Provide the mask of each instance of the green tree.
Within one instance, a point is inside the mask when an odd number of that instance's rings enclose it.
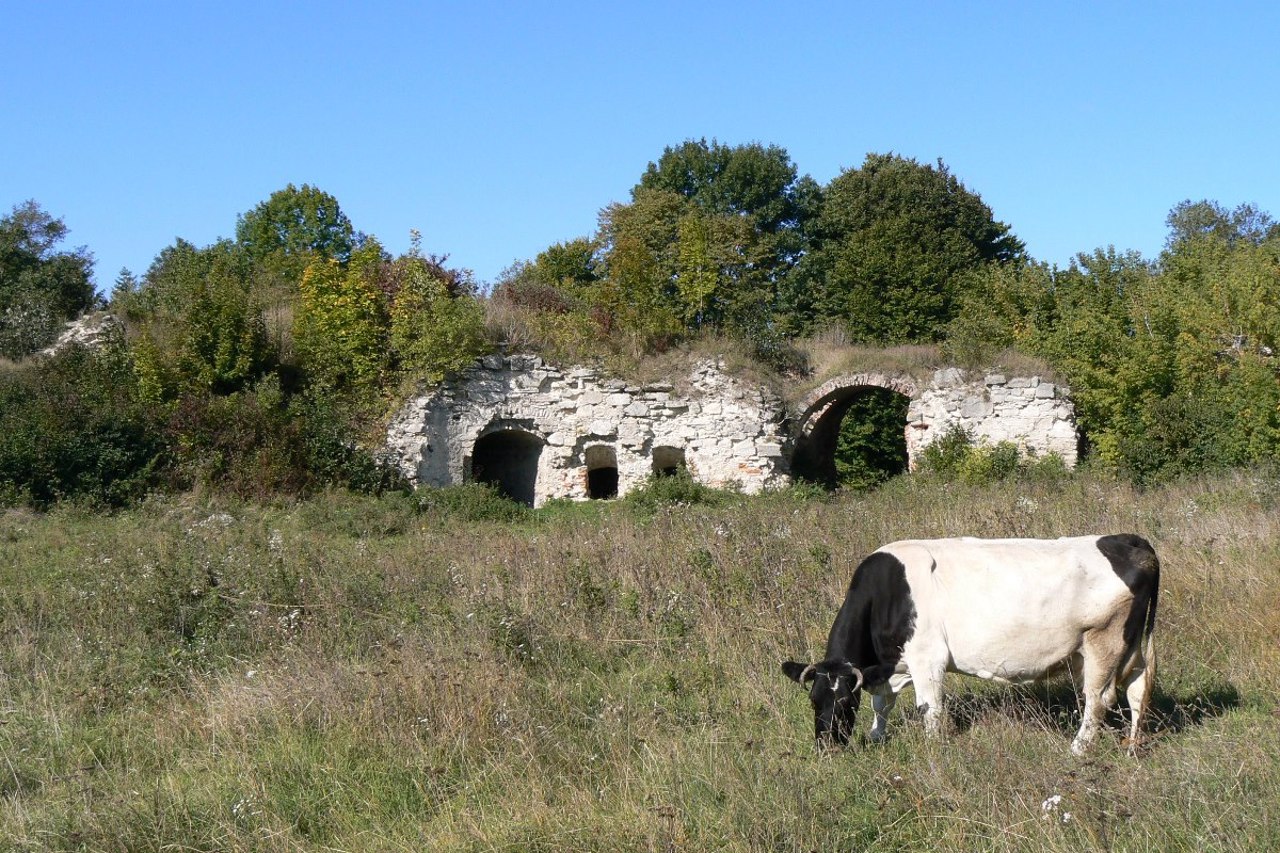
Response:
[[[1208,238],[1231,245],[1243,241],[1259,244],[1268,238],[1280,236],[1280,224],[1276,223],[1270,215],[1251,204],[1242,204],[1231,211],[1216,202],[1208,200],[1195,202],[1184,200],[1175,206],[1165,220],[1170,232],[1166,242],[1166,250],[1173,253],[1181,244],[1201,238]]]
[[[68,232],[63,221],[48,214],[33,200],[14,207],[9,215],[0,219],[0,355],[17,358],[30,354],[52,342],[63,322],[98,303],[92,280],[93,257],[84,246],[68,251],[56,250]]]
[[[601,275],[598,245],[593,239],[582,237],[553,245],[539,254],[531,266],[530,272],[536,280],[546,285],[564,288],[571,292],[579,293],[599,281]]]
[[[815,226],[814,245],[792,282],[790,302],[802,328],[841,322],[857,340],[892,343],[936,340],[958,310],[965,274],[986,264],[1022,261],[1025,248],[1004,223],[998,222],[978,195],[967,189],[940,160],[935,167],[892,154],[871,154],[860,169],[845,170],[824,191],[822,211]]]
[[[251,292],[241,256],[224,248],[215,251],[208,273],[198,281],[181,317],[181,335],[177,367],[187,383],[217,394],[226,394],[244,387],[267,371],[273,364],[273,358],[260,308]]]
[[[617,331],[629,340],[633,349],[643,351],[671,340],[680,332],[682,325],[675,281],[678,253],[679,219],[685,208],[685,201],[679,194],[666,190],[636,190],[632,204],[613,204],[602,212],[600,230],[605,260],[605,275],[592,294],[592,300],[599,310],[607,332]]]
[[[196,389],[216,394],[228,394],[251,383],[276,366],[277,353],[269,340],[259,300],[254,292],[251,263],[239,246],[224,240],[202,249],[180,239],[160,252],[137,287],[116,288],[111,307],[127,316],[138,331],[133,343],[135,367],[147,399],[171,399]]]
[[[674,214],[680,242],[673,264],[666,265],[673,280],[683,277],[676,290],[685,295],[681,311],[693,326],[710,325],[743,335],[758,335],[773,322],[779,307],[779,289],[796,261],[807,248],[807,226],[818,209],[819,187],[809,176],[797,177],[797,170],[784,148],[755,143],[731,147],[705,139],[667,148],[656,163],[650,163],[639,183],[632,191],[633,203],[641,204],[644,191],[674,193],[687,201]]]
[[[356,232],[334,196],[308,184],[299,187],[289,184],[238,218],[236,229],[236,242],[262,272],[274,280],[276,286],[283,284],[296,286],[307,266],[315,260],[332,260],[345,265],[362,239]]]

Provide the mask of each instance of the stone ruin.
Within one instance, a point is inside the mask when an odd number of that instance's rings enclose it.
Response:
[[[840,421],[856,397],[870,388],[887,388],[910,398],[904,435],[911,468],[925,446],[954,427],[964,427],[980,443],[1011,441],[1026,453],[1057,454],[1070,467],[1077,461],[1077,436],[1068,389],[1040,379],[993,374],[971,381],[955,367],[936,371],[926,384],[892,374],[862,373],[832,378],[791,408],[769,389],[745,383],[725,372],[720,362],[700,361],[679,383],[632,384],[605,377],[590,367],[557,368],[532,355],[490,355],[444,383],[408,400],[389,425],[384,453],[415,486],[444,486],[474,481],[495,483],[508,496],[535,507],[552,498],[599,499],[623,495],[653,477],[685,470],[702,484],[752,493],[790,483],[794,471],[811,479],[834,481],[834,456]]]

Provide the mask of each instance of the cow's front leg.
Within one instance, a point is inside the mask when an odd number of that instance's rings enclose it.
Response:
[[[873,713],[872,726],[869,733],[869,739],[873,742],[879,743],[886,739],[887,720],[888,715],[892,710],[896,702],[897,694],[886,685],[882,691],[873,692],[871,702]]]
[[[944,734],[943,689],[943,669],[935,671],[931,669],[922,676],[916,676],[914,679],[917,708],[923,713],[925,731],[928,736],[935,737]]]

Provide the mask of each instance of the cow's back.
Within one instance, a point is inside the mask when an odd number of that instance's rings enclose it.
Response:
[[[916,626],[905,656],[947,660],[947,668],[988,678],[1015,681],[1033,680],[1054,669],[1079,649],[1085,631],[1125,621],[1133,595],[1099,547],[1097,535],[1050,540],[965,538],[898,541],[881,549],[902,561],[916,610]]]

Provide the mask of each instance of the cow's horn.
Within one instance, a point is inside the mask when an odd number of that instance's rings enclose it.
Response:
[[[816,671],[816,664],[809,664],[802,671],[798,679],[798,683],[803,686],[810,674]]]
[[[856,677],[856,684],[850,689],[853,691],[859,690],[862,686],[864,682],[864,677],[862,671],[856,667],[851,667],[852,672]]]

